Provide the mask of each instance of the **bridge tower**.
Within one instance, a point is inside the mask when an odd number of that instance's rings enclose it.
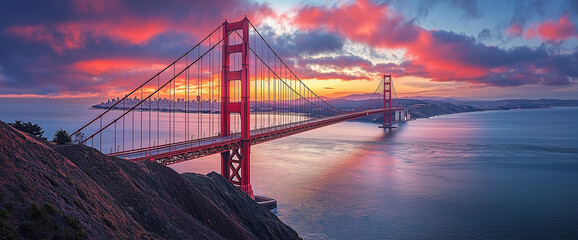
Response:
[[[392,112],[392,100],[391,91],[392,79],[391,74],[387,74],[389,75],[384,75],[384,80],[383,78],[384,85],[384,89],[383,108],[387,109],[389,110],[384,112],[383,125],[378,127],[388,129],[395,128],[392,124],[392,120],[391,116]]]
[[[229,136],[231,127],[231,113],[239,113],[241,125],[241,137],[240,146],[232,150],[221,153],[221,174],[229,181],[235,185],[238,186],[252,198],[254,198],[252,188],[250,184],[250,147],[251,143],[250,134],[250,91],[249,66],[249,21],[246,17],[238,22],[228,23],[226,20],[223,24],[223,44],[221,90],[221,136]],[[240,81],[240,87],[241,97],[240,102],[231,102],[230,87],[232,81]],[[242,60],[241,70],[230,71],[230,55],[234,53],[241,53]],[[233,36],[232,32],[242,30],[242,43],[229,46],[229,35]]]

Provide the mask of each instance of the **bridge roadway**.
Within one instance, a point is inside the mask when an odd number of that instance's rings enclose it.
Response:
[[[113,153],[107,155],[135,161],[145,161],[143,160],[156,161],[162,164],[167,165],[235,149],[240,147],[241,137],[241,133],[235,133],[231,135],[223,137],[218,136],[198,139],[137,149]],[[257,144],[277,139],[322,127],[375,114],[383,113],[389,111],[389,109],[375,109],[314,119],[252,130],[250,133],[251,145]],[[402,110],[401,108],[392,108],[391,111]]]

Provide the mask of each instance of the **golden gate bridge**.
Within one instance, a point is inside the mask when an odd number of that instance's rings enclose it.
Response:
[[[307,87],[271,47],[246,17],[238,22],[224,22],[196,45],[159,72],[113,103],[104,111],[72,134],[78,138],[76,142],[97,148],[103,153],[110,149],[108,155],[135,161],[153,161],[167,165],[215,154],[221,154],[221,174],[253,198],[253,193],[250,181],[250,148],[254,145],[341,122],[376,114],[383,114],[383,128],[392,128],[392,112],[403,108],[393,105],[392,94],[393,85],[391,75],[384,75],[379,85],[363,105],[355,109],[344,110],[334,107]]]

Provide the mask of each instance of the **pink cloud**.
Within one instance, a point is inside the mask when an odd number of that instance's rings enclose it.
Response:
[[[66,21],[50,23],[42,23],[34,25],[16,25],[8,27],[4,33],[10,36],[21,38],[28,41],[41,43],[49,45],[54,51],[60,54],[85,47],[89,41],[97,42],[101,39],[108,39],[116,43],[128,45],[143,45],[149,43],[153,38],[162,34],[184,34],[194,37],[201,37],[209,31],[215,28],[228,17],[233,17],[230,21],[238,21],[246,14],[252,17],[257,25],[260,19],[276,14],[266,4],[251,4],[244,9],[234,9],[230,11],[216,12],[198,10],[197,8],[209,8],[224,7],[239,0],[232,0],[221,2],[185,2],[187,6],[191,8],[187,14],[175,17],[165,10],[151,15],[143,14],[128,6],[123,1],[104,1],[74,0],[72,7],[81,17],[72,21]],[[147,6],[150,10],[163,4],[151,2]]]
[[[505,31],[507,35],[512,36],[521,36],[523,33],[523,29],[521,25],[517,23],[512,23]]]
[[[25,39],[29,41],[47,44],[57,53],[62,54],[67,51],[83,48],[89,40],[96,40],[100,38],[107,38],[115,42],[131,45],[137,45],[146,44],[153,37],[170,30],[170,23],[163,19],[157,18],[141,18],[125,16],[121,19],[114,21],[88,21],[66,22],[50,25],[15,26],[9,27],[6,31],[7,34]]]
[[[154,72],[162,69],[165,65],[164,61],[157,61],[150,59],[130,59],[127,58],[123,59],[99,59],[87,60],[81,61],[74,63],[73,68],[81,72],[87,73],[95,76],[105,74],[116,74],[124,72],[147,71]]]
[[[525,31],[524,36],[529,39],[537,37],[545,41],[561,41],[569,39],[574,37],[578,37],[578,31],[573,23],[570,19],[568,15],[565,15],[556,21],[549,20],[541,23],[535,24],[529,28]]]
[[[57,30],[44,25],[29,25],[27,26],[16,26],[10,27],[5,30],[6,34],[25,39],[29,41],[42,43],[50,45],[55,52],[62,54],[68,50],[72,50],[81,48],[85,46],[84,36],[85,35],[73,29],[61,27]]]
[[[353,2],[329,7],[307,6],[297,9],[293,23],[299,28],[306,31],[322,30],[341,35],[353,41],[363,43],[375,48],[405,49],[404,64],[379,64],[373,67],[359,66],[368,72],[389,72],[403,76],[415,76],[428,78],[434,81],[465,82],[482,85],[507,86],[517,86],[527,84],[564,85],[569,83],[568,79],[577,75],[575,71],[559,63],[567,60],[574,61],[570,56],[552,56],[540,50],[533,50],[526,47],[515,48],[508,50],[487,46],[478,42],[474,38],[448,31],[424,29],[391,8],[386,4],[375,3],[367,0],[358,0]],[[531,29],[525,34],[537,34],[546,39],[567,39],[575,33],[574,26],[566,15],[556,22],[546,22],[537,26],[535,30]],[[513,23],[506,31],[509,35],[524,35],[522,26]],[[533,60],[549,66],[539,73],[529,67],[534,65]]]
[[[358,0],[351,4],[346,4],[333,8],[326,8],[310,6],[299,9],[293,22],[299,27],[303,29],[311,29],[324,28],[329,31],[336,32],[350,39],[366,43],[373,46],[380,47],[395,48],[404,47],[406,42],[415,40],[422,29],[413,24],[413,22],[405,20],[403,15],[393,11],[386,4],[376,4],[368,0]]]
[[[403,15],[394,11],[384,4],[377,4],[367,0],[358,0],[350,4],[344,4],[333,8],[311,7],[304,7],[298,11],[294,21],[300,28],[308,30],[321,28],[340,34],[350,39],[367,44],[373,47],[400,49],[406,49],[406,58],[424,64],[422,74],[429,73],[426,77],[446,81],[456,80],[465,78],[470,79],[485,75],[489,69],[464,62],[459,58],[463,58],[461,49],[465,47],[462,42],[453,42],[441,41],[434,37],[432,33],[437,32],[424,29],[405,19]]]

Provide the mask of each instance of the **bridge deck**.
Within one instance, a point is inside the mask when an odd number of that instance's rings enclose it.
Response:
[[[188,141],[126,151],[109,154],[107,155],[127,159],[133,161],[141,161],[146,160],[155,161],[167,165],[187,160],[206,156],[234,149],[239,148],[241,139],[240,133],[236,133],[229,136],[204,138]],[[252,130],[250,134],[251,138],[251,144],[253,145],[311,130],[325,126],[366,116],[386,112],[390,109],[374,109],[365,111],[314,119]],[[401,108],[392,108],[391,111],[401,110]]]

